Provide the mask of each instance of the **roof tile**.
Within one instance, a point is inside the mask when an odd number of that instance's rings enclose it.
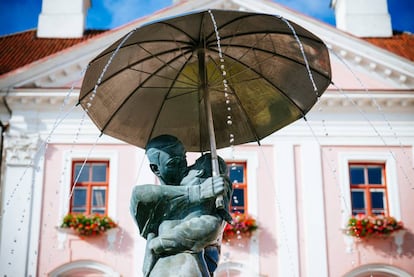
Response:
[[[387,38],[364,38],[364,40],[393,53],[398,55],[411,61],[414,61],[414,34],[405,32],[403,33],[394,33],[393,37]]]
[[[63,50],[93,37],[105,31],[98,30],[87,30],[82,38],[70,38],[66,39],[46,38],[38,38],[36,35],[36,30],[31,30],[6,36],[0,37],[0,75],[10,72],[26,65]]]

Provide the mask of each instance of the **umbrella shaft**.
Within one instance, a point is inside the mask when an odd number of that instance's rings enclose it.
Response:
[[[212,169],[212,176],[219,176],[219,169],[215,137],[214,124],[212,116],[212,112],[208,87],[206,70],[205,61],[205,52],[203,48],[198,49],[199,73],[201,88],[202,92],[204,101],[208,130],[210,145]]]

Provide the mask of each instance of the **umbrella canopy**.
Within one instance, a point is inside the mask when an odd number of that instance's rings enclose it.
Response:
[[[329,55],[326,46],[318,37],[301,27],[278,16],[236,11],[213,10],[192,13],[152,23],[138,28],[116,42],[91,61],[85,75],[78,101],[102,132],[131,144],[144,148],[150,139],[162,134],[174,135],[182,141],[188,151],[209,152],[211,144],[208,128],[208,111],[211,107],[211,119],[214,126],[216,147],[220,148],[259,140],[305,115],[329,85],[331,80]],[[234,141],[230,141],[229,136],[234,137]]]

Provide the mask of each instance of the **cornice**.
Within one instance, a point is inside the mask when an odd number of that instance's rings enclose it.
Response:
[[[333,109],[337,111],[347,109],[351,107],[358,107],[368,111],[381,109],[398,113],[403,112],[414,112],[414,90],[399,90],[391,91],[379,90],[373,91],[363,90],[341,91],[330,89],[322,95],[317,104],[318,108]],[[6,94],[3,94],[3,98],[7,103],[11,110],[17,109],[22,110],[51,111],[58,111],[63,103],[68,107],[76,105],[78,101],[79,89],[68,90],[68,89],[17,89]]]

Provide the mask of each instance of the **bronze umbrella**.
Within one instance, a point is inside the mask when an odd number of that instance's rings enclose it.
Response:
[[[182,141],[188,150],[200,152],[211,151],[214,160],[216,149],[260,140],[292,122],[304,117],[331,82],[331,74],[328,50],[323,42],[318,37],[296,24],[278,16],[247,12],[220,10],[209,10],[191,13],[151,23],[137,28],[110,46],[90,62],[80,91],[79,102],[99,129],[106,134],[143,148],[151,138],[163,134],[174,135]],[[218,172],[217,167],[213,165],[213,171]]]

